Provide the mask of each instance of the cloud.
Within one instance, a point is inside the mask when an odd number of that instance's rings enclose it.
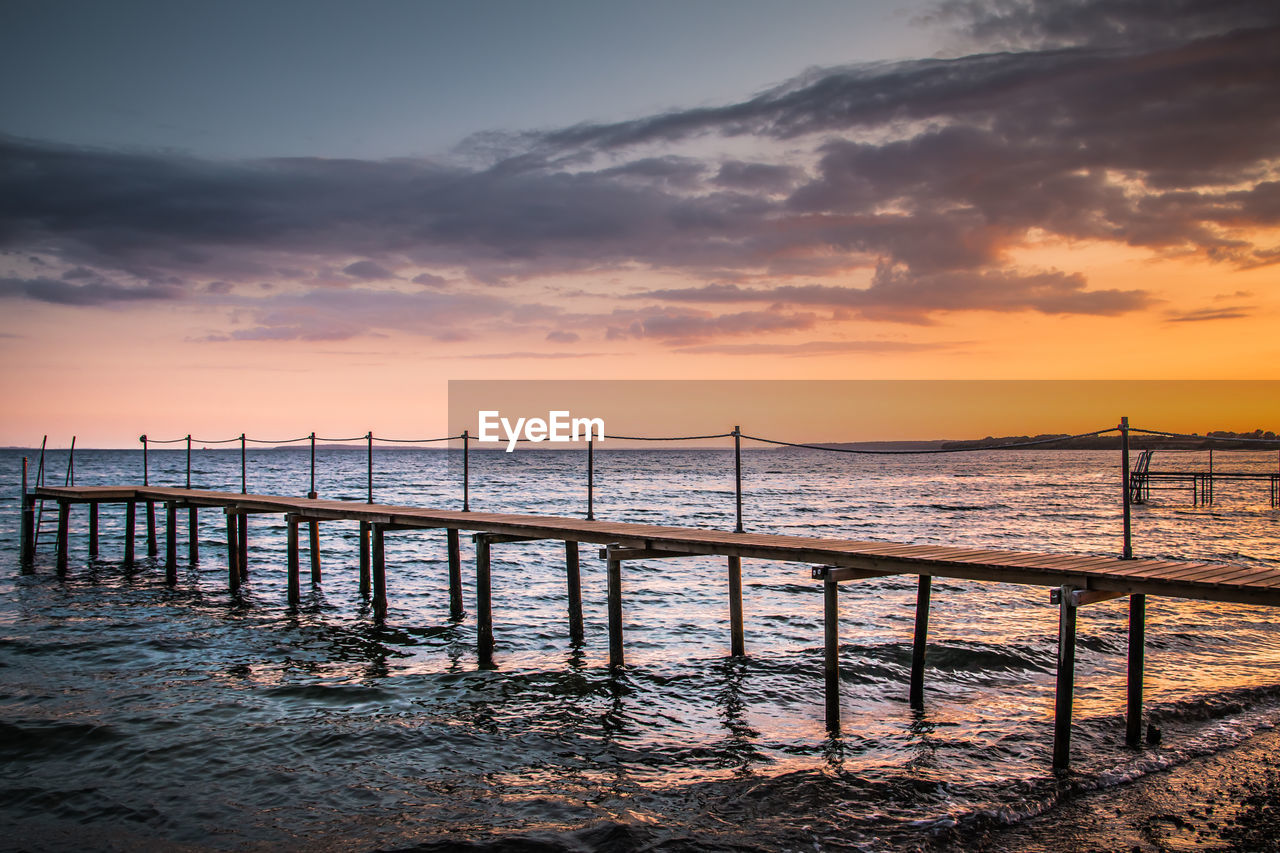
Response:
[[[903,267],[880,267],[870,286],[864,288],[817,284],[751,288],[722,283],[693,288],[657,290],[633,295],[638,298],[697,303],[744,303],[757,302],[850,309],[867,318],[922,323],[934,312],[974,310],[1007,311],[1031,310],[1051,314],[1115,315],[1148,306],[1153,300],[1144,290],[1086,290],[1084,276],[1057,271],[1023,272],[1004,270],[974,272],[950,271],[920,274]]]
[[[100,306],[114,304],[177,299],[178,289],[170,284],[147,284],[136,286],[123,286],[101,281],[93,281],[83,284],[75,284],[60,280],[44,278],[21,279],[15,278],[0,278],[0,298],[24,298],[47,303],[72,306]]]
[[[812,314],[790,314],[762,311],[717,315],[686,310],[650,309],[642,312],[614,312],[615,323],[606,327],[606,335],[608,339],[647,338],[681,342],[728,335],[733,336],[810,329],[818,318]],[[631,319],[627,315],[638,315]]]
[[[708,344],[680,348],[676,351],[685,354],[768,355],[778,355],[799,357],[838,354],[906,353],[950,349],[954,344],[938,343],[924,343],[897,341],[856,340],[852,341],[812,341],[795,344]]]
[[[573,343],[578,341],[580,337],[577,333],[560,330],[553,330],[546,335],[546,340],[559,343]]]
[[[1169,312],[1166,322],[1199,322],[1220,320],[1241,319],[1253,316],[1254,306],[1241,306],[1237,307],[1205,309],[1179,312]]]
[[[366,281],[383,280],[397,278],[395,274],[373,261],[369,260],[362,260],[350,264],[342,269],[343,273],[353,278]]]
[[[1157,299],[1142,290],[1092,289],[1083,271],[1021,269],[1018,251],[1031,246],[1101,242],[1243,269],[1280,262],[1280,247],[1268,243],[1280,221],[1275,141],[1280,127],[1280,6],[1236,0],[1116,0],[1109,2],[947,2],[934,18],[955,24],[980,46],[961,56],[814,69],[737,103],[658,113],[631,120],[477,139],[488,165],[465,167],[412,158],[366,161],[298,157],[229,162],[163,154],[105,151],[0,137],[0,248],[27,259],[0,269],[4,296],[87,306],[153,299],[207,300],[241,307],[253,324],[233,333],[241,337],[331,339],[398,330],[442,340],[496,327],[527,329],[536,308],[568,334],[573,297],[531,297],[538,284],[566,274],[665,273],[687,278],[691,286],[645,293],[652,310],[606,313],[579,321],[615,337],[681,342],[813,329],[848,311],[872,320],[925,324],[944,311],[1013,311],[1108,316],[1149,309]],[[412,279],[428,293],[461,301],[416,300],[363,286],[419,269],[450,270],[450,280],[425,272]],[[355,289],[361,302],[340,305],[316,294]],[[831,309],[829,314],[738,309],[774,305]],[[751,153],[749,160],[729,158],[716,144],[728,139]],[[499,286],[508,294],[486,312],[476,307]],[[272,300],[243,296],[263,282],[275,288]]]

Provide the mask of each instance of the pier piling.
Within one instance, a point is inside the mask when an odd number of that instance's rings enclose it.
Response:
[[[229,591],[234,592],[238,590],[241,582],[240,555],[238,524],[239,516],[234,506],[228,506],[225,513],[226,517],[228,572]]]
[[[237,528],[238,566],[241,580],[247,579],[249,575],[248,566],[248,527],[247,523],[248,513],[238,511]]]
[[[1073,701],[1077,615],[1077,606],[1073,597],[1074,587],[1063,585],[1059,591],[1060,620],[1054,721],[1055,731],[1052,762],[1055,770],[1064,770],[1068,768],[1070,759],[1071,722]]]
[[[614,668],[621,668],[624,664],[623,631],[622,617],[621,560],[611,555],[607,559],[607,600],[609,643],[609,665]]]
[[[493,668],[494,639],[492,617],[490,549],[490,537],[482,532],[474,537],[476,554],[477,638],[477,648],[479,664],[482,668]]]
[[[928,622],[930,613],[932,576],[926,575],[919,576],[912,653],[912,660],[909,693],[909,707],[918,710],[923,708],[924,669],[927,647]]]
[[[190,564],[194,565],[199,562],[199,526],[198,509],[194,505],[189,507],[188,514],[188,530],[189,534],[188,545],[188,557]]]
[[[20,562],[24,571],[30,570],[34,563],[35,497],[27,493],[24,488],[22,504]]]
[[[299,520],[296,514],[285,515],[287,530],[287,598],[289,606],[296,607],[300,603],[299,552]]]
[[[156,528],[155,502],[151,500],[146,500],[147,543],[147,553],[149,557],[154,557],[158,556],[158,542]]]
[[[372,604],[375,621],[381,622],[385,620],[387,612],[386,575],[384,525],[375,523],[371,525],[372,542],[371,549],[371,562],[373,589],[373,597]]]
[[[366,597],[370,595],[370,579],[371,563],[370,546],[371,524],[367,521],[359,521],[359,535],[360,539],[359,546],[359,590],[361,596]]]
[[[840,685],[839,662],[839,584],[829,573],[823,580],[824,608],[824,670],[825,722],[828,730],[836,734],[840,728]]]
[[[727,559],[728,579],[729,609],[731,628],[731,655],[735,657],[741,657],[745,655],[742,590],[741,557],[730,555]]]
[[[581,645],[584,641],[583,621],[579,556],[579,545],[578,541],[566,540],[565,544],[566,554],[566,573],[570,642],[575,645]]]
[[[177,533],[176,529],[177,509],[177,503],[173,501],[165,501],[166,519],[166,537],[165,558],[166,584],[175,585],[177,581]]]
[[[1127,684],[1126,741],[1131,748],[1140,744],[1142,727],[1145,649],[1145,620],[1146,594],[1131,594],[1129,599],[1128,663]]]
[[[89,507],[89,532],[88,555],[91,559],[97,558],[99,554],[99,530],[98,525],[99,519],[98,506],[97,502],[90,502]]]
[[[450,620],[461,621],[464,617],[465,613],[463,601],[460,546],[459,539],[459,531],[455,528],[446,528],[449,581],[450,615]]]
[[[66,501],[58,501],[59,508],[57,524],[56,543],[56,570],[59,576],[66,576],[68,565],[68,535],[70,503]]]
[[[136,501],[128,500],[126,504],[125,538],[123,564],[126,569],[133,567],[135,560],[135,535]]]

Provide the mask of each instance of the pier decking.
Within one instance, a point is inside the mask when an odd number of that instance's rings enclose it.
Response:
[[[1077,608],[1121,596],[1130,596],[1129,678],[1127,736],[1131,745],[1140,741],[1146,594],[1280,607],[1280,571],[1216,563],[1048,554],[725,531],[557,517],[474,512],[285,496],[145,486],[42,487],[24,495],[22,553],[24,566],[32,563],[35,545],[33,507],[40,499],[58,503],[57,571],[67,572],[68,516],[74,504],[90,505],[90,555],[97,555],[97,511],[100,504],[126,505],[125,563],[133,562],[136,505],[166,505],[165,560],[167,581],[177,583],[177,509],[188,508],[192,525],[199,508],[221,508],[227,516],[228,585],[235,590],[247,576],[246,516],[257,514],[282,514],[287,524],[288,600],[299,602],[299,524],[311,526],[311,580],[321,582],[318,523],[354,520],[361,528],[361,593],[371,594],[375,618],[384,620],[387,610],[384,536],[393,530],[447,530],[451,614],[463,617],[458,531],[472,531],[476,542],[477,648],[481,666],[492,666],[494,645],[490,583],[490,547],[507,541],[552,540],[565,542],[568,622],[572,640],[582,641],[579,544],[602,545],[599,556],[606,561],[610,666],[621,667],[625,659],[622,619],[622,566],[626,561],[705,556],[726,557],[732,655],[745,654],[741,584],[742,558],[809,564],[811,577],[823,583],[826,708],[828,726],[839,727],[839,583],[899,574],[919,575],[910,703],[921,707],[931,579],[937,577],[1052,587],[1052,602],[1060,607],[1059,658],[1055,724],[1054,766],[1068,766]],[[154,525],[148,525],[149,553],[158,553]]]

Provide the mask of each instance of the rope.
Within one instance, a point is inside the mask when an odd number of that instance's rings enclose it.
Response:
[[[374,436],[374,441],[379,442],[404,443],[427,443],[454,440],[463,438],[462,434],[437,438],[407,439],[386,438]]]
[[[147,438],[146,443],[151,444],[166,444],[186,442],[188,437],[184,436],[183,437],[174,439],[162,440]],[[234,440],[238,440],[238,438]]]
[[[245,442],[261,444],[284,444],[301,442],[310,440],[310,435],[299,438],[282,440],[265,440],[249,438],[246,437]]]
[[[368,441],[368,434],[358,436],[349,438],[325,438],[317,437],[316,442],[341,442],[364,441]]]
[[[907,450],[876,450],[843,448],[781,441],[742,434],[743,438],[774,445],[802,448],[824,451],[869,455],[922,455],[980,451],[1024,447],[1063,442],[1075,439],[1094,437],[1119,430],[1115,427],[1076,435],[1001,444],[954,448],[942,448]]]
[[[659,437],[649,436],[624,436],[611,434],[604,437],[607,439],[638,441],[679,441],[713,439],[733,437],[733,432],[710,435],[676,436],[663,436]]]

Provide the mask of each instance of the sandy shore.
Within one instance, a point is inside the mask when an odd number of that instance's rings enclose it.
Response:
[[[1087,793],[1070,799],[1042,815],[1015,827],[997,828],[938,838],[933,850],[960,849],[1000,853],[1089,853],[1107,851],[1158,853],[1181,851],[1221,851],[1225,853],[1262,853],[1280,850],[1280,731],[1272,730],[1255,736],[1226,752],[1193,760],[1172,769],[1115,788]]]

